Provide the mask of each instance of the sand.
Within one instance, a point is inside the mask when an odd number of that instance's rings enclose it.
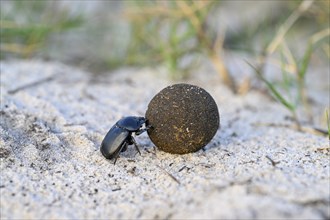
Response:
[[[235,95],[218,81],[216,74],[209,72],[199,75],[192,80],[185,81],[202,87],[210,93],[216,101],[219,109],[221,127],[206,148],[195,153],[180,155],[174,155],[160,151],[152,143],[146,133],[136,137],[143,155],[138,154],[132,145],[121,154],[115,165],[101,155],[99,148],[104,136],[113,124],[122,117],[130,115],[143,116],[152,97],[163,88],[174,83],[166,77],[162,69],[122,69],[109,74],[96,75],[55,62],[36,61],[13,61],[1,62],[1,103],[0,140],[1,180],[0,184],[1,200],[0,219],[220,219],[261,219],[270,218],[291,219],[325,219],[330,217],[330,192],[329,141],[326,137],[298,131],[290,127],[292,121],[288,120],[289,113],[280,105],[259,92],[255,91],[242,96]],[[282,126],[268,126],[273,123]]]

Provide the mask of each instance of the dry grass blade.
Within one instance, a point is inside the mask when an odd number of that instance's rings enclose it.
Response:
[[[197,32],[200,32],[201,27],[201,23],[197,16],[196,17],[196,13],[192,8],[192,7],[188,5],[186,1],[177,1],[177,4],[181,10],[184,16],[187,17],[194,27]]]
[[[326,120],[327,122],[328,136],[330,142],[330,125],[329,112],[327,108],[326,113]]]
[[[315,34],[311,37],[311,44],[316,44],[317,42],[330,35],[330,28],[327,28]]]
[[[13,53],[20,54],[25,57],[30,57],[34,52],[40,48],[41,48],[41,44],[37,43],[33,44],[24,45],[13,43],[5,43],[0,45],[0,51],[4,52],[8,52]]]
[[[307,70],[312,53],[316,44],[323,39],[328,36],[330,36],[330,28],[327,28],[315,34],[310,38],[306,51],[305,51],[301,66],[299,69],[298,75],[300,79],[302,79],[304,78],[307,71]]]
[[[266,50],[267,54],[272,54],[277,48],[283,40],[285,35],[289,30],[292,26],[303,13],[310,8],[314,1],[312,0],[304,0],[300,5],[289,17],[280,28],[278,32],[273,40],[269,45]]]
[[[198,11],[203,10],[213,1],[201,1],[196,4],[193,2],[192,6],[188,5],[185,1],[179,1],[175,2],[176,5],[181,6],[181,8],[171,7],[169,6],[170,2],[159,2],[152,6],[146,6],[139,8],[138,7],[126,9],[125,14],[124,12],[124,17],[130,19],[145,19],[151,16],[157,16],[157,17],[161,16],[174,18],[178,19],[188,17],[186,16],[190,17]]]
[[[282,51],[284,56],[288,63],[285,66],[285,71],[289,72],[290,73],[297,73],[297,68],[298,70],[297,64],[292,53],[291,52],[285,40],[283,40],[282,45]]]
[[[219,53],[222,49],[223,41],[224,39],[218,35],[217,35],[214,45],[206,35],[203,29],[203,25],[201,19],[197,16],[196,12],[197,12],[196,8],[200,8],[198,9],[209,7],[212,2],[210,1],[205,1],[205,3],[199,3],[200,6],[194,8],[195,3],[191,6],[186,3],[188,2],[182,1],[177,1],[178,5],[182,11],[189,20],[193,26],[197,34],[198,41],[199,41],[202,47],[206,49],[209,57],[213,64],[215,69],[219,74],[225,84],[235,92],[236,92],[236,86],[225,65],[222,58]]]
[[[126,10],[123,15],[124,17],[125,18],[129,20],[144,20],[150,18],[151,16],[155,16],[174,17],[180,17],[181,12],[177,10],[166,7],[158,6],[148,6],[150,7],[137,8],[131,9],[131,8]]]

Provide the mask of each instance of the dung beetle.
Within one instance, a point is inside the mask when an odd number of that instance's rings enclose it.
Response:
[[[128,116],[123,118],[116,122],[116,123],[108,132],[102,142],[100,150],[104,157],[108,159],[112,159],[115,158],[114,164],[115,164],[120,152],[126,151],[128,145],[134,145],[139,154],[142,155],[135,140],[132,135],[133,132],[135,135],[139,135],[146,131],[149,127],[142,128],[145,123],[146,123],[146,119],[143,117]]]

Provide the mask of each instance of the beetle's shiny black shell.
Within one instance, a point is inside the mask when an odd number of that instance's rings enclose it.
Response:
[[[120,127],[132,132],[139,130],[141,127],[145,122],[145,118],[143,117],[127,116],[129,117],[125,117],[119,120],[116,124]]]
[[[102,142],[100,150],[104,157],[108,159],[112,159],[118,155],[122,150],[125,150],[125,145],[132,144],[129,140],[131,140],[131,136],[132,132],[138,132],[145,122],[145,118],[143,117],[129,116],[121,119],[109,130]]]
[[[106,135],[102,142],[100,150],[104,157],[108,159],[113,159],[114,156],[117,155],[118,151],[121,151],[122,148],[124,143],[129,135],[130,135],[130,132],[127,130],[117,126],[118,125],[114,125],[109,131]]]

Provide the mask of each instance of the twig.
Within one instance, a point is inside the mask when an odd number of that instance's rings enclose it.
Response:
[[[283,127],[292,129],[303,132],[307,133],[316,134],[320,135],[320,134],[324,135],[328,135],[328,131],[325,131],[327,130],[320,128],[302,126],[299,130],[299,127],[292,125],[283,124],[267,123],[253,123],[250,125],[255,126],[261,126],[278,127]]]
[[[272,166],[276,167],[275,166],[280,163],[280,161],[275,161],[267,155],[265,156],[269,161],[270,159],[270,161],[272,165]]]
[[[162,170],[168,175],[176,182],[180,185],[181,184],[179,180],[166,170],[162,167],[158,165],[156,166],[158,167]]]
[[[30,83],[19,87],[15,89],[10,90],[9,89],[8,94],[14,94],[22,90],[30,88],[36,86],[40,85],[40,84],[54,80],[54,76],[49,76],[51,77],[47,77],[43,79]]]
[[[328,131],[324,129],[318,128],[312,127],[314,128],[309,128],[311,129],[325,135],[329,135],[329,132]]]
[[[326,147],[322,147],[315,149],[318,151],[328,150],[329,152],[330,148],[329,146]]]
[[[184,169],[188,167],[185,165],[179,169],[178,172],[180,172]]]
[[[157,156],[155,152],[152,152],[150,151],[146,148],[144,148],[145,151],[154,155],[155,156]]]

